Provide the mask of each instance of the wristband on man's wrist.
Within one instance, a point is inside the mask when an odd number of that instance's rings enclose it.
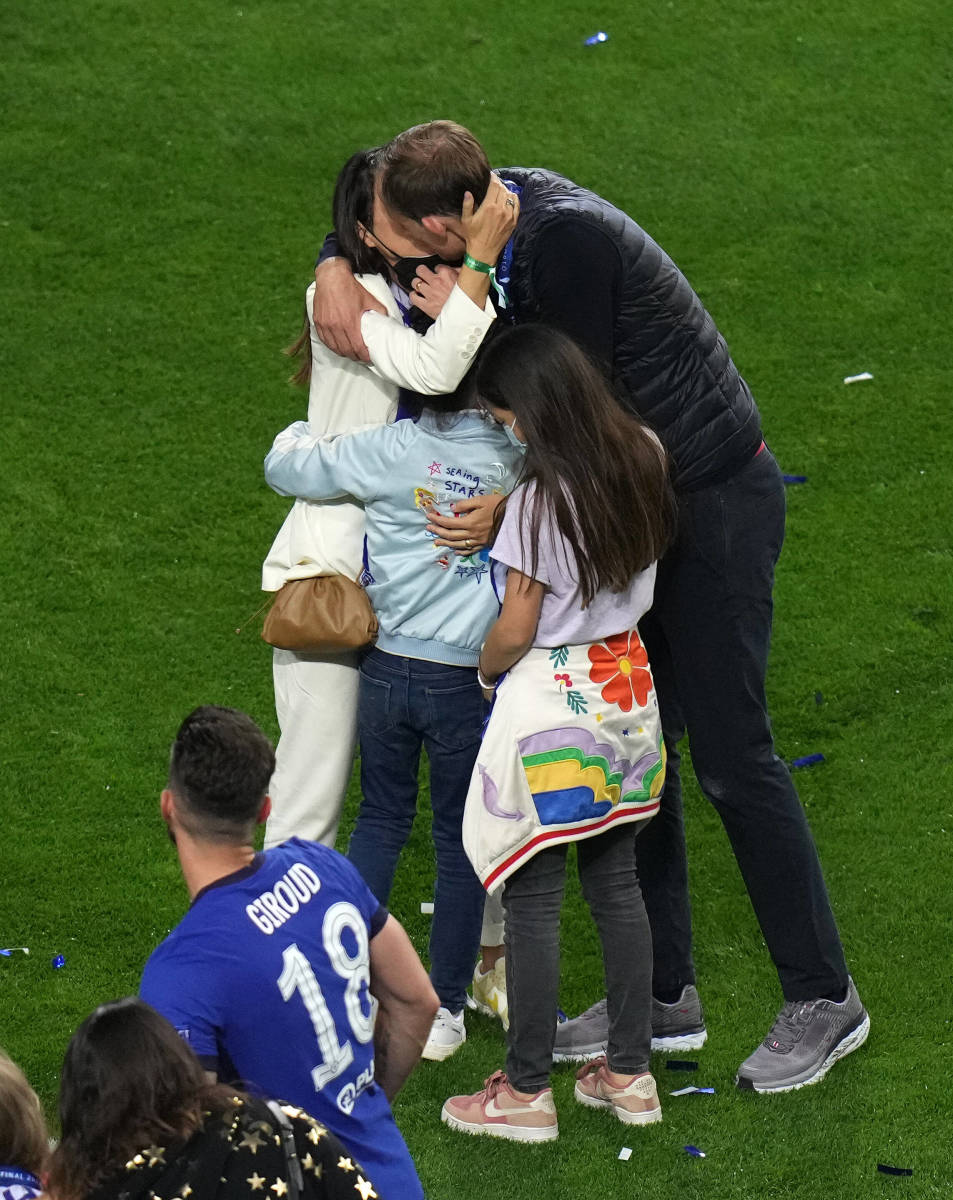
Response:
[[[495,269],[494,264],[484,262],[475,258],[468,253],[464,254],[463,264],[471,269],[481,273],[493,275]]]

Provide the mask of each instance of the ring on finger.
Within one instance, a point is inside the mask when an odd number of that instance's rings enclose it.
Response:
[[[513,198],[509,198],[505,200],[505,205],[512,208],[515,207],[515,202]]]

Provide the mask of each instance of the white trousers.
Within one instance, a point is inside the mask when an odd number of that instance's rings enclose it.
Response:
[[[265,849],[295,836],[334,846],[342,806],[351,773],[356,742],[359,673],[356,654],[310,655],[275,648],[273,652],[274,701],[281,735],[276,750],[276,766],[269,789],[273,807],[265,829]]]
[[[494,893],[488,894],[485,902],[483,922],[481,937],[481,946],[498,946],[504,943],[504,914],[502,904],[502,889],[497,889]]]

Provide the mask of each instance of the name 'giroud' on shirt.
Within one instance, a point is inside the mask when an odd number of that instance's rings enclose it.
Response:
[[[246,915],[261,932],[270,935],[290,918],[320,890],[321,882],[313,870],[302,862],[296,862],[289,869],[270,889],[263,892],[245,908]]]

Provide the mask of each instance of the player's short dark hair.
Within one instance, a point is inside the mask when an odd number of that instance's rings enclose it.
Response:
[[[236,709],[209,705],[197,708],[186,717],[179,729],[172,748],[169,772],[169,787],[177,799],[179,816],[188,832],[207,841],[242,843],[249,840],[254,830],[275,764],[275,755],[270,741],[250,717]]]
[[[490,165],[483,147],[470,131],[455,122],[439,120],[415,126],[399,134],[381,150],[377,162],[381,195],[387,207],[417,222],[427,215],[460,217],[464,195],[469,190],[477,206],[484,200],[490,181]]]

